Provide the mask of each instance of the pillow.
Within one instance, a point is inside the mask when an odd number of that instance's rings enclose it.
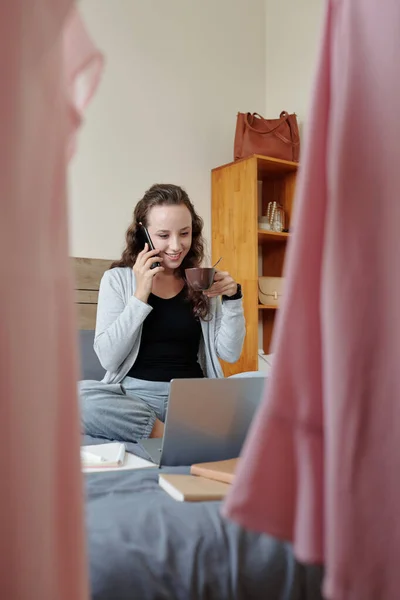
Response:
[[[102,380],[105,374],[105,371],[101,365],[93,348],[94,338],[94,330],[79,330],[79,337],[80,361],[80,378],[84,380],[94,380],[98,381]]]

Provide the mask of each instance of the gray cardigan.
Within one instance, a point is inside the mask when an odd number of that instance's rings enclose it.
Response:
[[[151,311],[152,307],[133,296],[135,289],[135,278],[132,268],[125,268],[115,268],[105,272],[101,281],[99,291],[94,349],[102,366],[107,372],[103,380],[104,383],[118,383],[122,381],[133,365],[137,357],[139,349],[143,322]],[[240,357],[245,335],[245,323],[242,300],[231,300],[223,302],[218,298],[213,298],[210,303],[212,319],[208,320],[201,320],[202,336],[199,351],[199,362],[205,375],[210,378],[224,377],[218,358],[231,363],[236,362]]]

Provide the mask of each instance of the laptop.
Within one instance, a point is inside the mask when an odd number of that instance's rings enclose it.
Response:
[[[163,438],[153,438],[141,440],[140,444],[150,459],[159,466],[189,466],[195,463],[223,460],[238,457],[253,417],[260,403],[267,379],[263,377],[239,377],[241,378],[201,379],[181,379],[171,380],[168,405]]]

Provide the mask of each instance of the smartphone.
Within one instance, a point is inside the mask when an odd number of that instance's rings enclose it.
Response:
[[[146,227],[141,223],[139,223],[139,226],[138,231],[142,240],[143,245],[143,249],[146,242],[149,246],[149,250],[154,250],[155,248],[148,231]],[[161,264],[160,262],[154,262],[151,266],[150,268],[153,269],[162,265]]]

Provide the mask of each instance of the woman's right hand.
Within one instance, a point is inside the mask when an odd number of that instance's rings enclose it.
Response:
[[[135,263],[133,267],[133,271],[135,275],[136,283],[136,288],[134,296],[146,304],[152,289],[153,278],[156,274],[164,271],[164,267],[161,266],[151,269],[151,265],[157,262],[161,262],[163,259],[157,255],[159,251],[157,249],[149,251],[147,242],[144,248],[138,255]]]

